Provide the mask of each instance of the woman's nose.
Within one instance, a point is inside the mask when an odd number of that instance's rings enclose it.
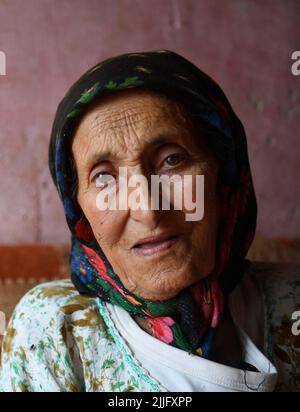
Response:
[[[157,226],[158,227],[163,216],[167,211],[159,210],[151,210],[151,207],[145,210],[141,208],[130,208],[130,217],[134,220],[141,223],[145,226],[150,230],[154,230]]]
[[[138,187],[138,192],[136,192],[137,188],[128,188],[128,207],[130,211],[130,217],[134,220],[141,223],[146,226],[150,230],[154,230],[159,224],[164,215],[168,211],[164,210],[158,210],[157,203],[157,198],[155,202],[152,199],[150,185],[148,180],[148,183]]]

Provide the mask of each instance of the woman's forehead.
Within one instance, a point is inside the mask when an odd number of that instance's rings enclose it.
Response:
[[[110,97],[93,106],[85,115],[82,119],[75,133],[72,147],[74,152],[82,150],[82,148],[89,148],[92,153],[96,149],[92,146],[97,146],[97,152],[101,151],[135,149],[141,148],[152,143],[156,144],[162,140],[168,140],[177,139],[179,144],[181,139],[189,131],[187,117],[185,111],[178,103],[155,93],[141,92],[131,93],[133,92]]]
[[[166,123],[177,124],[186,123],[187,120],[185,111],[179,103],[163,95],[151,91],[135,90],[128,90],[124,92],[113,94],[98,102],[87,112],[79,124],[79,128],[84,127],[88,128],[97,126],[104,130],[125,127],[130,123],[134,124],[151,122],[156,122],[161,119]]]

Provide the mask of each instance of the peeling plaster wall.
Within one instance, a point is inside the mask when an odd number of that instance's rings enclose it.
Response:
[[[259,207],[258,230],[266,235],[274,237],[300,237],[300,171],[299,125],[300,115],[300,76],[296,77],[291,74],[291,55],[294,50],[300,50],[300,1],[293,0],[122,0],[0,0],[0,50],[5,52],[7,61],[6,76],[0,76],[0,216],[1,220],[0,243],[65,242],[69,237],[60,203],[50,178],[47,165],[47,149],[52,120],[58,103],[70,85],[86,70],[100,60],[119,53],[167,48],[183,54],[219,82],[245,126]]]

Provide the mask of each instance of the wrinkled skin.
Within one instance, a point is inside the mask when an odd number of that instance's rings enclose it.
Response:
[[[146,91],[126,90],[121,93],[108,96],[92,106],[81,120],[75,132],[72,147],[78,178],[77,199],[92,229],[96,239],[126,288],[139,296],[152,300],[164,300],[174,297],[183,289],[208,276],[214,268],[215,260],[219,207],[217,190],[218,162],[203,142],[205,137],[203,131],[196,131],[183,107],[177,103],[161,95]],[[102,177],[101,173],[108,173],[117,179],[119,166],[127,167],[127,175],[142,174],[148,178],[153,174],[182,175],[205,175],[204,217],[199,221],[185,221],[185,210],[112,210],[100,211],[96,205],[96,197],[100,189],[97,184]],[[132,247],[140,239],[166,232],[181,234],[176,243],[168,249],[150,256],[139,256]],[[193,179],[193,189],[195,190],[195,179]],[[95,159],[100,154],[102,158]],[[165,138],[157,140],[159,136]]]

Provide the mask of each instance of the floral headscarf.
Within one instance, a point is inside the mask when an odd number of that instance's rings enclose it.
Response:
[[[240,280],[248,264],[245,256],[253,239],[256,223],[256,203],[249,164],[245,132],[241,123],[235,114],[221,89],[213,80],[185,58],[171,51],[160,50],[147,52],[125,54],[105,60],[86,72],[70,89],[58,107],[53,126],[49,150],[49,165],[52,176],[64,206],[67,222],[72,234],[72,249],[70,255],[70,263],[73,283],[80,293],[87,293],[108,302],[120,306],[131,314],[145,318],[152,329],[154,336],[166,343],[209,359],[212,350],[215,332],[219,322],[225,299]],[[71,149],[70,144],[72,134],[82,115],[89,107],[91,103],[105,95],[130,88],[141,88],[163,93],[183,102],[197,125],[200,121],[208,130],[206,142],[213,150],[220,163],[219,180],[221,212],[217,241],[216,264],[211,274],[205,279],[180,292],[178,296],[165,301],[153,301],[142,298],[126,289],[96,241],[91,228],[74,196],[72,185],[74,173],[70,166]]]

